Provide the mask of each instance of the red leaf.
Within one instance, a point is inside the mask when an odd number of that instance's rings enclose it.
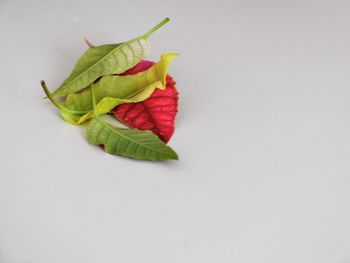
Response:
[[[164,90],[156,89],[149,98],[144,101],[136,103],[128,103],[120,105],[113,110],[114,116],[119,120],[131,127],[143,130],[150,130],[155,134],[159,136],[163,141],[168,142],[174,131],[174,125],[178,104],[178,93],[175,87],[175,81],[168,75],[166,79],[166,87]],[[123,75],[132,75],[146,70],[152,66],[154,62],[144,60],[124,73]]]

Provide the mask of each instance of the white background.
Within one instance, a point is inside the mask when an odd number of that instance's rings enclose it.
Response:
[[[350,258],[350,33],[350,1],[323,1],[257,1],[191,1],[185,0],[111,1],[20,1],[0,0],[0,65],[1,79],[0,108],[1,112],[0,177],[0,263],[7,263],[176,263],[293,263],[350,263]],[[55,107],[45,99],[39,83],[44,78],[51,90],[55,90],[70,72],[76,60],[86,48],[82,40],[85,36],[96,44],[119,42],[141,35],[168,15],[172,20],[150,38],[153,45],[151,59],[158,60],[162,53],[172,51],[180,53],[169,70],[176,80],[181,97],[176,130],[170,144],[179,154],[181,160],[159,163],[136,161],[106,154],[99,148],[88,144],[84,137],[84,130],[64,122]]]

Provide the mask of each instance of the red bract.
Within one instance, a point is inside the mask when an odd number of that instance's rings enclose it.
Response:
[[[120,105],[113,110],[114,116],[119,120],[131,127],[143,130],[150,130],[155,134],[159,136],[163,141],[168,142],[170,139],[174,131],[174,124],[178,106],[178,93],[175,87],[175,81],[168,75],[166,79],[166,87],[164,90],[156,89],[149,98],[144,101],[136,103],[128,103]],[[132,75],[146,70],[152,66],[154,62],[144,60],[124,73],[123,75]]]

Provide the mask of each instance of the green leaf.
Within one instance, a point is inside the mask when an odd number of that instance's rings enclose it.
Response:
[[[135,159],[144,160],[160,161],[161,160],[171,159],[178,160],[178,157],[175,151],[168,146],[150,131],[141,131],[136,129],[118,128],[97,117],[97,118],[91,120],[87,130],[87,140],[91,143],[97,145],[103,145],[106,152],[123,156]]]
[[[41,84],[45,93],[50,100],[55,106],[61,110],[61,114],[64,119],[69,122],[73,124],[76,124],[81,116],[81,115],[87,113],[84,111],[76,111],[67,109],[67,108],[52,95],[48,89],[46,83],[42,79]]]
[[[118,128],[101,119],[95,112],[96,117],[90,121],[87,131],[87,140],[91,143],[97,145],[103,145],[106,152],[140,160],[148,160],[157,161],[169,159],[179,159],[176,153],[155,135],[150,131],[141,131],[136,129]],[[95,111],[96,99],[95,98],[95,89],[92,85],[91,90],[93,109]]]
[[[100,77],[110,74],[119,74],[124,72],[135,65],[140,62],[142,58],[148,56],[150,49],[150,45],[148,38],[153,32],[169,21],[167,17],[161,22],[145,34],[139,37],[123,43],[119,44],[106,45],[89,48],[78,61],[70,76],[66,79],[56,91],[51,94],[54,96],[64,96],[78,91],[86,87]]]
[[[164,89],[166,84],[166,77],[169,65],[176,55],[175,53],[169,53],[162,55],[160,61],[147,70],[134,75],[122,76],[106,76],[101,78],[96,84],[92,84],[95,88],[95,96],[98,103],[95,107],[96,111],[99,115],[110,112],[114,108],[119,105],[124,103],[137,102],[147,99],[153,92],[157,88]],[[87,89],[79,93],[68,95],[65,104],[65,108],[61,109],[61,113],[64,119],[71,123],[80,124],[95,116],[91,98],[91,89]],[[69,113],[70,111],[77,112],[86,112],[83,116],[79,117],[79,115]]]

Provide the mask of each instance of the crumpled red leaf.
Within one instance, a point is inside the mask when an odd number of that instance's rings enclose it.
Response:
[[[176,83],[171,76],[168,75],[166,79],[166,87],[164,90],[156,89],[149,98],[141,102],[135,103],[128,103],[120,105],[113,110],[114,116],[119,120],[129,126],[135,128],[142,130],[150,130],[165,142],[169,141],[174,131],[174,127],[175,119],[178,107],[178,93],[175,87]],[[146,70],[152,66],[155,62],[143,60],[138,64],[124,73],[122,75],[132,75]]]

